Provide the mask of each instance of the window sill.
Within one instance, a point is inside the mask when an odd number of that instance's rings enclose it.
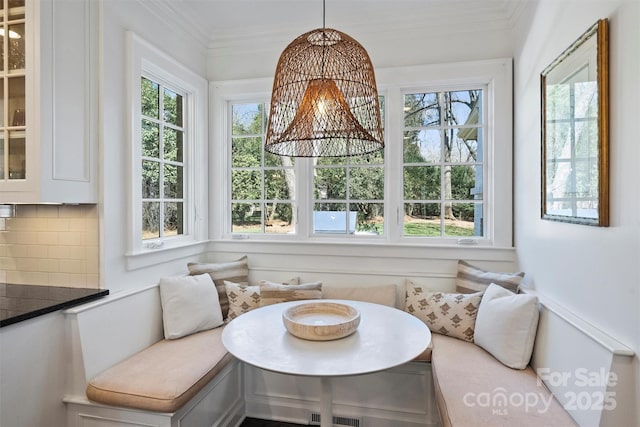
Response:
[[[480,237],[454,238],[412,237],[406,237],[393,241],[387,237],[374,234],[363,233],[359,234],[321,233],[305,238],[294,235],[272,235],[235,233],[237,234],[226,234],[216,241],[239,242],[258,242],[283,244],[327,244],[361,246],[407,247],[434,248],[449,247],[504,248],[511,247],[497,244],[489,239]]]
[[[376,257],[389,258],[387,259],[410,257],[408,258],[457,260],[465,258],[474,259],[485,259],[487,253],[506,253],[511,254],[515,253],[515,247],[493,245],[488,243],[472,245],[458,243],[455,239],[448,242],[432,242],[428,244],[422,242],[400,243],[393,243],[386,241],[338,239],[326,239],[320,238],[304,240],[264,239],[247,238],[235,239],[224,238],[210,241],[210,251],[228,251],[242,253],[293,255],[303,254],[317,256]]]

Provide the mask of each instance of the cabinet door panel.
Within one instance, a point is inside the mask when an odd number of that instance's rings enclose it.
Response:
[[[89,182],[91,178],[89,144],[90,136],[87,131],[91,122],[90,90],[89,49],[88,43],[92,40],[88,26],[89,22],[86,18],[91,2],[65,1],[54,1],[53,14],[53,54],[54,58],[53,65],[53,148],[54,158],[52,175],[53,179]]]

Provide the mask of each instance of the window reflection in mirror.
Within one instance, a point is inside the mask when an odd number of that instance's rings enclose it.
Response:
[[[607,82],[608,78],[607,61],[607,20],[600,20],[549,66],[541,74],[542,102],[543,157],[542,162],[542,218],[567,222],[604,226],[608,225],[608,97]]]

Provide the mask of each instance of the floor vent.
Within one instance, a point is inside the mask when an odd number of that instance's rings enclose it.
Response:
[[[333,416],[333,425],[336,426],[361,427],[362,427],[361,420],[358,418],[338,416]],[[319,413],[312,412],[310,416],[310,420],[309,425],[320,425],[321,417]]]

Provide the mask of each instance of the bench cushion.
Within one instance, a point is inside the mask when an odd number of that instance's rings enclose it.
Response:
[[[474,344],[442,335],[432,334],[433,347],[432,358],[432,369],[437,405],[443,427],[460,426],[504,426],[533,427],[576,426],[575,422],[543,384],[539,382],[535,373],[531,367],[521,370],[512,369],[502,364],[486,351]]]
[[[86,394],[90,400],[105,404],[161,412],[173,413],[194,396],[230,362],[233,358],[226,350],[221,340],[223,326],[174,340],[162,340],[97,375],[87,386]]]

